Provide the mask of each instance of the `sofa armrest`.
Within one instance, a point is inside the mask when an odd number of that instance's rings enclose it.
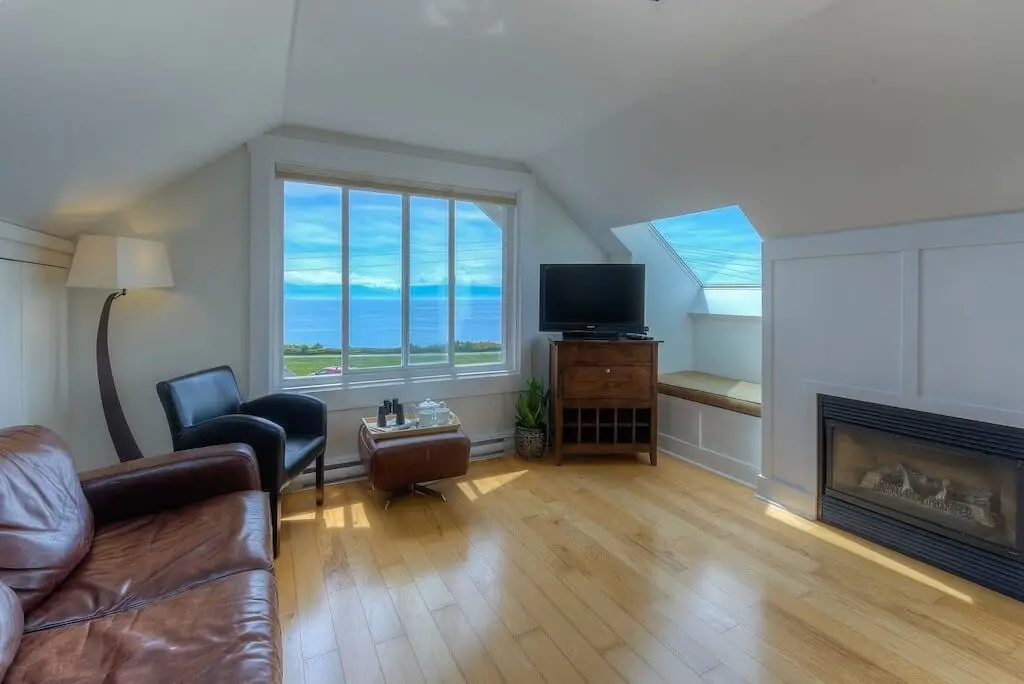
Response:
[[[248,415],[256,416],[269,420],[282,427],[288,435],[305,435],[326,436],[327,411],[325,403],[318,398],[303,394],[281,393],[273,393],[242,404],[241,410]]]
[[[243,444],[225,444],[130,461],[102,469],[85,472],[79,475],[84,493],[92,509],[97,525],[159,512],[163,510],[187,506],[213,497],[238,491],[260,490],[260,482],[257,464],[251,448]]]

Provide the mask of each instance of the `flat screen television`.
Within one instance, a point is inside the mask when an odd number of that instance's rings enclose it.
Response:
[[[629,333],[643,333],[645,325],[645,266],[641,264],[543,264],[540,268],[540,332],[582,333],[610,336]]]

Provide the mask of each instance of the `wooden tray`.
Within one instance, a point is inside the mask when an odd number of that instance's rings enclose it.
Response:
[[[390,422],[387,428],[377,428],[377,417],[363,417],[362,421],[368,432],[375,440],[379,440],[412,436],[419,436],[456,431],[461,428],[461,422],[454,413],[450,413],[449,423],[445,425],[426,427],[413,426],[409,427],[393,428]],[[389,421],[393,419],[393,416],[389,416]],[[419,420],[414,415],[413,420]]]

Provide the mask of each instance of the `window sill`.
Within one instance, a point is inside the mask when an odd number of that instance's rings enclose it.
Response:
[[[286,387],[281,391],[307,394],[322,399],[330,412],[372,407],[377,406],[386,398],[397,396],[405,403],[431,398],[441,400],[517,392],[523,390],[521,373],[502,370],[478,373],[467,373],[460,375],[400,378],[369,381],[363,380],[356,376],[350,376],[336,384]]]

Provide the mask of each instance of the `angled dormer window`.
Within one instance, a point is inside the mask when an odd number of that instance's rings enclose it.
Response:
[[[717,209],[651,221],[653,226],[704,287],[762,286],[761,254],[761,239],[755,229],[739,207],[734,205]]]

